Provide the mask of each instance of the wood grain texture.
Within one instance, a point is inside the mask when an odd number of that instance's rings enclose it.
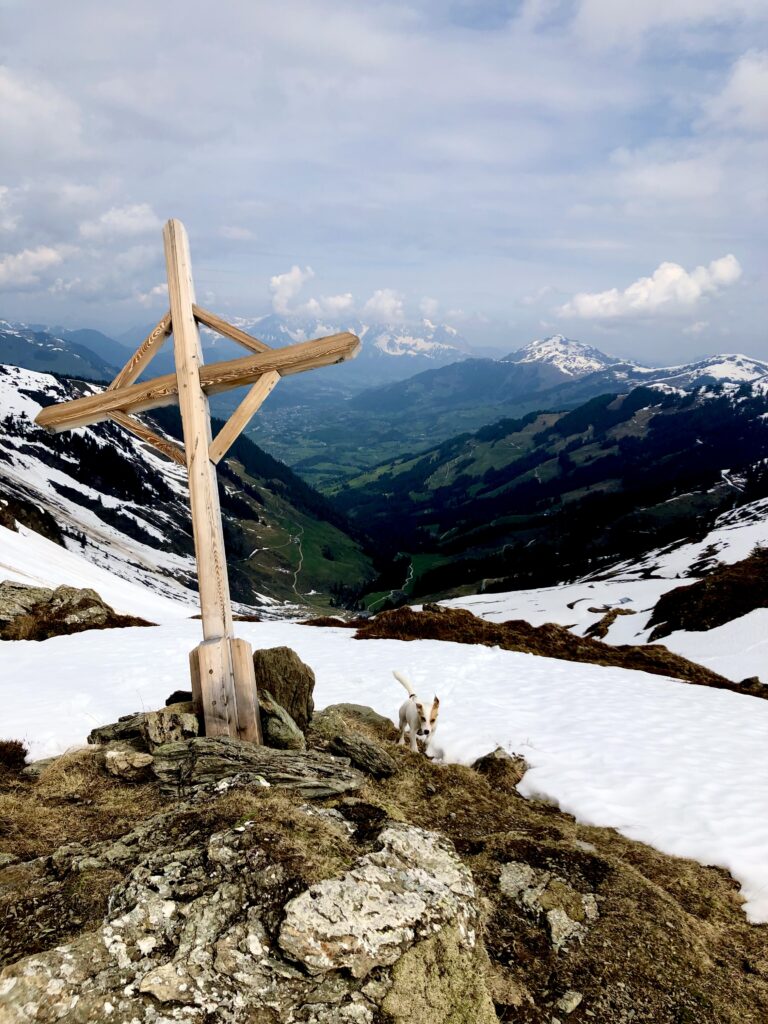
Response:
[[[237,342],[255,353],[264,352],[272,350],[270,346],[229,323],[217,315],[194,304],[193,313],[198,321],[216,332]]]
[[[223,392],[242,385],[253,384],[266,373],[273,371],[285,376],[344,361],[356,356],[360,348],[359,337],[350,333],[341,333],[260,354],[200,367],[199,379],[203,390],[207,395]],[[174,403],[178,395],[177,375],[170,374],[145,382],[139,382],[115,391],[108,391],[44,408],[35,419],[38,425],[57,431],[88,425],[102,420],[115,410],[131,413],[140,412]]]
[[[266,399],[280,378],[280,374],[276,371],[269,371],[256,382],[240,404],[229,418],[209,447],[209,457],[214,464],[218,463]]]
[[[132,384],[158,352],[166,339],[171,334],[172,328],[171,314],[169,310],[144,340],[131,358],[110,384],[107,390],[114,390]]]
[[[169,440],[162,438],[147,427],[132,417],[116,410],[108,417],[115,423],[133,434],[143,441],[149,444],[180,465],[186,465],[186,457],[182,447]]]
[[[196,648],[198,662],[205,731],[207,737],[222,736],[237,738],[236,711],[229,642],[228,637],[214,640],[205,641]]]
[[[198,648],[196,647],[189,654],[191,684],[195,713],[199,716],[203,714],[203,705],[200,666]]]
[[[188,473],[190,501],[204,639],[208,640],[233,636],[232,615],[216,471],[208,456],[211,434],[208,400],[199,382],[202,357],[199,333],[192,309],[194,298],[189,249],[186,232],[180,221],[169,220],[163,232],[171,313],[174,330],[174,348],[179,405],[181,413]],[[229,697],[234,702],[234,692]]]
[[[230,649],[233,672],[237,710],[237,738],[243,741],[258,744],[262,744],[262,734],[252,650],[251,645],[245,640],[237,638],[230,641]]]

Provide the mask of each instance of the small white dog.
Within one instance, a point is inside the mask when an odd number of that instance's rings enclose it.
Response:
[[[411,684],[406,677],[397,671],[393,671],[394,676],[406,690],[408,698],[399,709],[399,717],[400,733],[398,742],[401,746],[406,744],[405,733],[407,727],[409,732],[410,747],[412,751],[419,751],[418,740],[423,742],[425,755],[436,730],[439,707],[439,700],[435,695],[429,706],[417,697]]]

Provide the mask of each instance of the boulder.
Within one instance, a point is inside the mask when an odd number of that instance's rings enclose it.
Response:
[[[199,734],[200,726],[191,701],[167,706],[157,711],[135,713],[121,717],[117,722],[98,727],[92,730],[88,736],[88,744],[110,745],[117,742],[130,744],[136,749],[152,752],[158,747],[170,742],[177,742],[193,738]]]
[[[530,767],[527,762],[521,755],[511,754],[501,747],[497,747],[494,751],[479,758],[472,764],[472,768],[488,778],[493,785],[502,784],[511,789],[519,783]]]
[[[380,849],[360,859],[344,877],[321,882],[288,902],[278,939],[281,950],[312,974],[346,969],[356,978],[366,977],[374,968],[393,965],[415,940],[431,937],[449,924],[455,926],[465,949],[474,948],[478,921],[475,890],[470,871],[458,858],[449,840],[411,825],[392,825],[379,834]]]
[[[49,588],[29,586],[7,580],[0,583],[0,630],[10,623],[16,616],[28,613],[37,605],[50,600],[53,594],[53,590]]]
[[[103,764],[108,774],[128,782],[143,782],[152,777],[151,766],[153,762],[153,758],[151,754],[133,750],[129,748],[117,748],[104,751]]]
[[[285,646],[254,651],[253,658],[257,690],[267,690],[281,707],[285,709],[302,732],[306,732],[314,710],[313,693],[315,682],[314,672],[299,657],[292,649]]]
[[[150,752],[167,743],[191,739],[199,734],[199,722],[193,706],[191,702],[168,705],[157,711],[144,713],[139,724],[140,733]]]
[[[311,731],[326,740],[332,739],[335,735],[352,730],[376,740],[396,740],[398,733],[392,721],[376,712],[368,706],[351,703],[341,703],[327,706],[312,717]],[[392,707],[397,706],[397,693]]]
[[[92,628],[105,628],[129,626],[150,626],[149,622],[140,618],[117,614],[94,590],[63,585],[55,589],[26,587],[6,582],[0,586],[0,639],[23,639],[40,641],[58,635],[66,635]]]
[[[359,734],[342,732],[332,738],[327,745],[332,754],[348,758],[355,767],[375,778],[384,778],[392,776],[396,770],[396,764],[392,757],[376,743]]]
[[[165,794],[173,797],[235,777],[264,781],[271,786],[294,789],[307,798],[321,798],[359,789],[363,783],[363,776],[349,765],[348,760],[316,751],[279,750],[237,741],[224,737],[199,737],[189,742],[169,743],[155,750],[153,769]]]
[[[58,759],[57,756],[37,760],[32,762],[21,770],[20,775],[25,778],[35,780],[39,778],[44,771]]]
[[[307,747],[304,735],[288,712],[277,702],[269,691],[261,688],[258,692],[259,708],[264,742],[267,746],[278,749],[291,750],[303,750]]]

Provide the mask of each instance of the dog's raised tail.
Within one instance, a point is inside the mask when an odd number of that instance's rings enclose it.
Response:
[[[415,697],[415,692],[413,687],[406,677],[396,670],[393,670],[393,675],[397,680],[406,690],[410,698],[411,697]]]

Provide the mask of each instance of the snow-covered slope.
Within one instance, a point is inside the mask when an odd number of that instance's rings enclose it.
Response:
[[[3,428],[0,437],[0,493],[29,502],[51,513],[62,532],[67,549],[107,573],[138,584],[161,596],[186,605],[192,604],[195,570],[189,533],[185,471],[124,431],[105,422],[96,431],[85,427],[75,431],[70,444],[32,424],[42,404],[95,391],[91,385],[59,381],[50,376],[13,366],[0,366],[0,416]],[[61,567],[62,576],[47,572],[47,582],[74,584]],[[117,487],[106,484],[107,460],[110,470],[120,478]],[[57,561],[48,561],[51,571]]]
[[[519,787],[524,796],[549,799],[587,823],[614,827],[625,834],[671,853],[726,867],[740,883],[750,920],[768,922],[768,761],[765,756],[768,702],[632,671],[559,661],[484,647],[434,641],[355,640],[350,631],[273,623],[238,624],[238,633],[256,647],[291,646],[316,672],[315,706],[345,701],[366,704],[394,719],[402,692],[389,673],[393,667],[405,671],[419,691],[440,693],[441,711],[436,743],[447,759],[466,763],[500,745],[523,754],[532,766]],[[29,741],[35,757],[54,753],[81,741],[92,727],[139,709],[157,707],[187,679],[188,652],[199,640],[199,622],[183,622],[154,629],[125,629],[55,638],[41,643],[7,642],[2,647],[4,677],[24,681],[25,700],[12,702],[4,718],[4,733]]]
[[[632,561],[623,562],[577,582],[555,587],[462,597],[441,602],[449,606],[465,608],[492,622],[521,618],[535,625],[552,622],[564,625],[581,635],[601,618],[607,609],[617,607],[634,614],[617,616],[604,639],[610,643],[646,643],[651,630],[648,625],[652,609],[663,593],[695,580],[718,563],[730,565],[747,557],[756,545],[768,546],[768,499],[764,499],[741,506],[720,516],[713,529],[700,541],[679,543],[653,550]],[[768,685],[768,609],[760,609],[711,631],[673,633],[660,641],[672,650],[737,682],[756,675]]]

